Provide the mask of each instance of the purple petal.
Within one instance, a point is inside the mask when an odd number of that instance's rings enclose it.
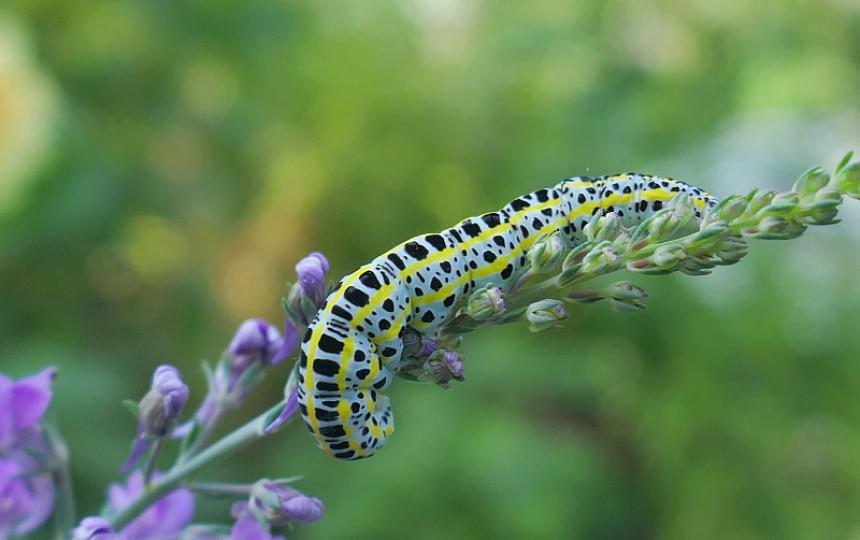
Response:
[[[38,527],[49,517],[53,510],[54,500],[54,486],[51,476],[47,474],[36,476],[27,476],[28,472],[33,470],[37,465],[30,457],[22,453],[17,453],[9,459],[0,459],[0,501],[5,502],[0,507],[0,538],[4,530],[13,530],[19,534],[28,532]]]
[[[39,373],[22,379],[13,384],[9,390],[9,406],[13,416],[15,429],[22,430],[38,423],[47,409],[51,399],[51,384],[55,377],[57,372],[56,368],[48,368]]]
[[[299,334],[299,330],[292,322],[289,317],[285,317],[285,320],[282,345],[280,349],[274,356],[271,361],[272,364],[277,364],[290,357],[298,344]]]
[[[320,252],[311,252],[307,257],[313,257],[318,259],[321,267],[324,273],[328,273],[330,267],[329,262],[325,256]]]
[[[114,532],[107,521],[100,517],[88,517],[83,519],[77,528],[73,532],[72,540],[125,540],[123,536]]]
[[[285,514],[292,518],[307,524],[320,519],[324,510],[322,502],[316,498],[301,496],[297,496],[287,500],[283,503],[283,507]]]
[[[157,501],[121,531],[126,540],[165,540],[172,539],[191,521],[194,511],[194,498],[190,491],[183,489],[178,489]],[[144,491],[143,476],[139,470],[128,477],[126,485],[112,484],[108,492],[110,508],[116,511],[121,510]]]
[[[138,431],[134,441],[131,453],[121,468],[121,473],[127,473],[139,460],[147,449],[149,448],[151,441],[144,437],[142,430],[138,429]]]
[[[271,536],[255,518],[251,512],[245,511],[240,516],[231,529],[231,540],[270,540]]]
[[[297,397],[298,391],[297,389],[292,392],[280,413],[278,417],[270,424],[264,430],[266,434],[269,434],[282,425],[295,413],[298,408],[298,404]]]
[[[228,351],[232,354],[244,354],[258,351],[265,348],[267,341],[267,327],[269,326],[267,322],[259,319],[249,319],[242,322],[233,337],[228,347]]]

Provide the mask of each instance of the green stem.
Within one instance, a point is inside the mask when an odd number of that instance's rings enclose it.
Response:
[[[51,450],[52,458],[52,472],[57,488],[56,504],[54,513],[55,535],[58,540],[64,540],[69,537],[71,531],[76,525],[76,511],[70,471],[70,464],[68,448],[56,429],[55,424],[51,422],[45,426],[45,437]]]
[[[120,530],[155,502],[178,488],[196,473],[202,469],[219,461],[265,436],[265,421],[284,406],[284,400],[270,409],[216,442],[185,462],[175,466],[168,472],[150,485],[132,502],[114,515],[108,517],[111,527],[116,531]]]
[[[156,439],[145,466],[143,475],[144,485],[149,485],[157,463],[160,452],[164,442],[164,436],[163,436]]]
[[[214,432],[224,413],[222,405],[216,404],[216,408],[210,419],[200,429],[200,431],[191,446],[177,458],[176,466],[181,465],[189,460],[194,456],[199,453],[204,446],[209,440]]]
[[[251,486],[246,484],[236,484],[213,482],[196,482],[188,486],[192,491],[209,496],[237,496],[244,497],[249,495],[251,491]]]
[[[57,530],[56,534],[57,540],[63,540],[67,538],[69,533],[75,526],[75,504],[68,461],[66,458],[59,466],[55,474],[58,491],[57,499],[58,501],[55,514],[55,521]]]

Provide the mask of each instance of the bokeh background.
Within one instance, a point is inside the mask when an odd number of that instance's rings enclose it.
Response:
[[[204,392],[199,360],[216,358],[241,320],[254,316],[281,321],[279,299],[298,259],[311,249],[324,251],[339,277],[406,237],[447,226],[566,176],[636,170],[685,179],[721,195],[762,187],[785,188],[809,165],[833,166],[847,149],[860,149],[860,7],[855,0],[600,1],[372,0],[357,2],[167,0],[5,0],[0,11],[0,369],[17,377],[53,363],[61,368],[53,410],[72,451],[76,492],[83,513],[97,512],[105,485],[115,479],[136,427],[119,401],[144,394],[153,368],[164,361],[180,366],[198,401]],[[755,243],[746,261],[708,277],[635,277],[650,293],[648,312],[617,315],[602,305],[577,307],[564,330],[533,337],[523,325],[481,331],[466,341],[467,382],[448,390],[399,382],[392,390],[399,432],[379,456],[361,463],[337,463],[323,456],[299,424],[218,468],[210,478],[235,481],[302,474],[301,490],[324,499],[328,513],[321,522],[294,530],[290,538],[737,538],[860,539],[860,204],[850,201],[839,226],[815,229],[794,242]],[[248,415],[279,399],[288,366],[279,366],[243,410]],[[227,520],[225,502],[200,506],[200,520]]]

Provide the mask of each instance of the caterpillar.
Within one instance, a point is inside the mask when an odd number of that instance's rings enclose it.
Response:
[[[443,232],[426,234],[407,240],[346,276],[331,293],[303,336],[300,354],[298,400],[302,416],[323,452],[338,459],[351,460],[369,457],[378,451],[395,430],[391,403],[385,393],[399,367],[404,346],[402,336],[407,327],[430,337],[455,313],[457,303],[475,289],[491,282],[503,289],[527,260],[526,251],[542,236],[559,230],[575,243],[584,241],[584,226],[600,214],[615,212],[624,226],[633,226],[663,207],[664,203],[683,191],[692,198],[697,218],[701,218],[703,211],[716,205],[718,201],[705,191],[676,180],[635,173],[598,177],[574,177],[515,199],[499,211],[468,218]]]

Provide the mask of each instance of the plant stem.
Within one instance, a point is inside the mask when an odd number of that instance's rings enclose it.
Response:
[[[155,502],[178,488],[196,473],[207,466],[211,465],[247,446],[257,440],[266,436],[265,429],[265,424],[270,415],[281,409],[285,403],[285,399],[265,412],[208,447],[186,461],[173,467],[170,471],[147,487],[135,500],[115,514],[107,518],[114,530],[119,531]]]
[[[249,495],[251,490],[251,486],[246,484],[236,484],[213,482],[196,482],[189,485],[189,488],[194,492],[209,496],[239,496],[244,497]]]
[[[201,428],[193,444],[183,453],[178,458],[175,466],[179,466],[188,461],[199,452],[206,442],[210,439],[223,415],[224,411],[220,404],[215,404],[215,409],[208,421]]]
[[[50,447],[53,460],[52,472],[57,491],[54,519],[57,540],[64,540],[69,537],[71,530],[75,527],[76,519],[75,503],[70,472],[70,462],[68,449],[56,428],[55,424],[51,422],[45,426],[45,437]]]
[[[68,537],[68,533],[75,525],[75,504],[68,461],[66,458],[59,466],[55,473],[56,483],[58,487],[57,504],[55,516],[55,520],[57,531],[56,536],[58,540],[64,540]]]
[[[156,466],[159,455],[164,442],[164,438],[163,436],[156,439],[153,445],[153,447],[145,465],[143,476],[144,486],[149,485]]]

